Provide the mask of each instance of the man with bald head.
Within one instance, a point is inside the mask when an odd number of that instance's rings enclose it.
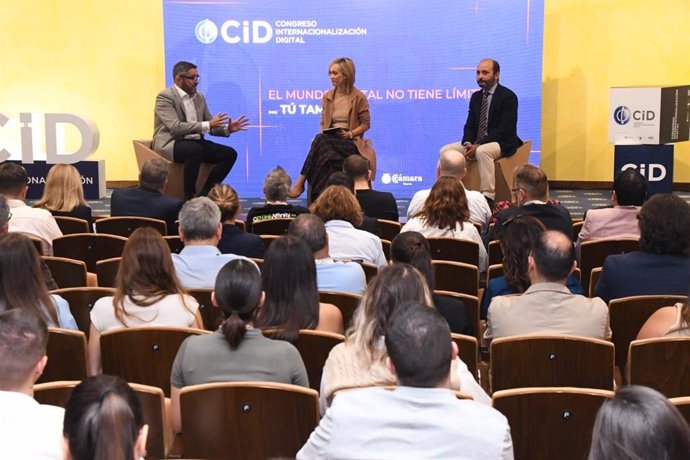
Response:
[[[611,336],[608,318],[608,307],[601,298],[588,298],[581,295],[572,294],[566,286],[566,280],[576,267],[573,244],[569,237],[559,231],[547,230],[541,234],[532,246],[528,260],[528,272],[531,285],[522,295],[495,296],[489,307],[487,322],[488,327],[484,337],[486,341],[505,336],[532,334],[553,334],[574,335],[608,340]]]
[[[441,152],[437,165],[437,169],[436,174],[437,178],[443,176],[449,176],[454,177],[462,182],[466,174],[466,160],[464,155],[457,149],[451,148]],[[490,208],[484,197],[480,192],[465,189],[467,199],[470,212],[470,222],[482,225],[485,229],[492,216]],[[407,218],[409,219],[419,212],[422,208],[430,192],[430,189],[418,191],[411,200],[407,212]]]

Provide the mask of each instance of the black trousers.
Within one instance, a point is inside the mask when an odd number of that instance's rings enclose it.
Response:
[[[173,153],[174,162],[184,164],[184,191],[186,200],[196,196],[206,196],[214,185],[223,181],[232,168],[237,158],[237,153],[233,148],[206,140],[181,139],[175,141]],[[211,171],[206,182],[197,195],[196,183],[201,163],[210,163],[215,165]]]

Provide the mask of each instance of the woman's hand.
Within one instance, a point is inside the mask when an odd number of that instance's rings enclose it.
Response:
[[[343,139],[353,139],[354,135],[353,135],[352,131],[350,131],[342,130],[338,132],[339,137]]]

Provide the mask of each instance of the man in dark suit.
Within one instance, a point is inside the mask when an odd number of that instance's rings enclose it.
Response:
[[[463,150],[455,143],[443,147],[441,151],[451,148],[463,151],[467,159],[478,161],[480,180],[480,190],[492,203],[495,196],[495,176],[494,161],[499,158],[512,156],[523,143],[517,135],[517,122],[518,100],[514,92],[506,87],[499,84],[500,66],[498,62],[492,59],[484,59],[478,65],[476,71],[477,82],[481,89],[473,94],[470,100],[468,114],[464,129],[462,144]]]
[[[515,169],[513,176],[513,187],[511,191],[518,206],[504,209],[498,212],[495,225],[489,235],[489,239],[500,238],[503,227],[516,217],[526,215],[532,216],[540,220],[548,230],[556,230],[565,234],[568,238],[572,238],[572,219],[568,210],[560,204],[555,204],[549,200],[548,180],[546,174],[539,168],[530,164],[525,164]]]
[[[159,219],[166,222],[168,235],[177,235],[175,222],[183,202],[178,198],[164,194],[168,179],[168,163],[162,159],[153,159],[147,161],[142,168],[139,177],[139,187],[133,188],[117,189],[113,191],[111,199],[111,216],[135,216]]]
[[[187,200],[196,195],[196,182],[201,162],[217,164],[210,173],[207,181],[198,196],[206,196],[213,185],[222,182],[236,161],[237,153],[233,148],[203,139],[205,134],[228,137],[234,132],[245,130],[249,122],[244,115],[234,121],[225,113],[219,113],[212,117],[203,94],[196,91],[200,77],[196,65],[181,60],[173,68],[174,84],[159,93],[156,99],[152,148],[171,161],[184,164],[184,192]]]
[[[344,161],[343,168],[344,172],[354,181],[355,194],[365,215],[377,219],[384,219],[398,222],[399,214],[396,201],[393,195],[389,192],[382,192],[371,189],[370,180],[371,172],[369,164],[369,160],[361,155],[351,155]]]

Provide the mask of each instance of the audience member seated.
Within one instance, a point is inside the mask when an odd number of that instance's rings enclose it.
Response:
[[[526,215],[517,217],[506,223],[501,232],[500,244],[503,255],[503,275],[489,280],[487,287],[483,295],[480,314],[482,319],[486,319],[489,306],[495,297],[512,294],[519,294],[525,292],[530,287],[530,280],[528,270],[528,258],[530,250],[538,237],[545,231],[544,225],[535,217]],[[574,274],[570,274],[565,284],[572,294],[585,295],[580,282]]]
[[[322,413],[327,409],[337,391],[361,387],[393,385],[396,381],[395,376],[386,365],[387,351],[383,338],[391,315],[407,302],[415,302],[431,307],[433,303],[426,281],[419,271],[408,264],[396,263],[382,269],[368,286],[360,306],[355,312],[352,323],[347,332],[345,342],[333,348],[324,366],[320,392]],[[465,364],[460,359],[454,359],[451,368],[451,389],[458,390],[472,394],[475,400],[490,405],[490,399],[477,383]]]
[[[9,225],[9,221],[12,215],[6,198],[0,194],[0,236],[4,235],[8,233]],[[41,276],[48,290],[54,290],[59,288],[53,278],[49,268],[43,259],[44,258],[39,258],[40,264]]]
[[[609,339],[611,335],[607,305],[599,298],[589,298],[571,293],[566,286],[566,280],[576,266],[572,242],[564,233],[547,229],[536,238],[528,258],[529,287],[522,295],[494,297],[489,307],[485,339],[490,342],[493,338],[536,333],[574,335],[602,339]]]
[[[44,209],[33,208],[26,205],[25,201],[28,188],[28,176],[26,171],[22,166],[12,162],[6,161],[0,165],[0,194],[4,195],[8,202],[11,214],[8,231],[27,234],[41,239],[43,243],[43,252],[47,255],[52,255],[52,242],[54,238],[62,237],[62,233],[51,213]]]
[[[385,361],[387,369],[396,382],[395,389],[367,388],[343,393],[338,396],[305,445],[297,454],[297,459],[344,458],[430,458],[513,459],[513,452],[510,428],[505,417],[494,409],[470,400],[458,400],[451,390],[451,363],[458,355],[457,345],[451,341],[449,327],[439,313],[421,303],[408,303],[391,314],[385,333],[385,346],[389,354]]]
[[[517,206],[504,209],[497,213],[493,232],[489,236],[490,240],[500,238],[500,230],[506,221],[521,215],[530,215],[535,217],[543,223],[547,230],[557,230],[572,238],[573,229],[571,216],[568,210],[560,204],[555,204],[549,201],[549,189],[547,176],[543,170],[530,164],[526,164],[515,168],[513,175],[513,187],[511,191],[514,195]]]
[[[427,238],[442,237],[461,239],[476,242],[479,246],[479,270],[483,272],[487,270],[488,260],[487,252],[480,235],[476,228],[469,220],[469,209],[464,187],[456,178],[448,176],[439,177],[431,190],[421,210],[410,219],[401,229],[401,233],[409,231],[417,231]]]
[[[146,454],[146,444],[149,426],[145,423],[143,410],[137,394],[121,377],[103,375],[85,379],[72,390],[65,408],[64,429],[64,439],[65,459],[76,460],[141,460]]]
[[[640,234],[637,217],[641,207],[646,199],[648,186],[646,179],[636,169],[630,168],[619,173],[614,180],[611,198],[611,207],[588,210],[585,216],[585,220],[577,241],[578,248],[581,243],[598,239],[615,237],[620,238],[639,238]]]
[[[320,303],[316,282],[316,269],[313,255],[305,242],[293,236],[285,235],[272,242],[267,251],[263,266],[263,287],[265,294],[265,300],[256,317],[256,326],[262,328],[280,328],[280,332],[273,337],[293,342],[298,338],[299,329],[310,329],[343,334],[343,319],[340,310],[332,304]]]
[[[329,249],[330,256],[337,260],[348,260],[372,263],[380,267],[387,265],[380,238],[367,231],[356,229],[363,221],[363,214],[359,204],[352,192],[344,186],[338,185],[331,185],[324,190],[319,197],[311,206],[311,211],[324,221],[328,233]]]
[[[179,282],[182,288],[187,289],[213,288],[216,277],[220,269],[229,261],[244,257],[233,254],[222,254],[217,247],[222,235],[221,212],[218,206],[206,197],[197,197],[185,203],[180,212],[179,235],[184,244],[184,248],[177,254],[171,254]]]
[[[312,252],[315,260],[317,279],[317,287],[319,291],[332,291],[347,292],[360,295],[364,293],[366,286],[366,277],[361,265],[355,262],[336,261],[329,256],[329,249],[328,234],[321,218],[312,214],[303,214],[296,217],[290,224],[288,228],[288,234],[304,241]]]
[[[221,327],[212,334],[189,337],[182,344],[173,363],[171,382],[171,407],[173,426],[176,432],[181,432],[180,409],[180,390],[186,386],[206,383],[236,381],[267,381],[292,384],[308,387],[308,378],[301,356],[294,346],[285,342],[264,337],[260,330],[253,327],[253,318],[264,302],[261,276],[254,265],[239,259],[227,263],[218,274],[212,300],[214,306],[220,308],[225,319]]]
[[[595,289],[595,294],[607,302],[617,298],[639,295],[686,295],[690,284],[690,205],[679,197],[669,194],[659,194],[650,198],[642,207],[639,214],[640,242],[640,251],[608,256],[604,263],[600,278]]]
[[[221,212],[222,233],[218,248],[222,254],[234,254],[252,258],[263,258],[265,247],[263,242],[259,236],[244,231],[235,225],[235,220],[240,212],[240,200],[238,194],[233,188],[226,184],[216,184],[210,191],[208,196],[219,208]]]
[[[451,332],[460,334],[473,335],[466,308],[462,301],[449,297],[434,294],[435,278],[428,241],[418,232],[411,231],[397,235],[393,240],[391,246],[391,262],[396,263],[405,263],[409,264],[421,272],[427,282],[427,286],[432,294],[433,304],[448,322]]]
[[[41,375],[47,362],[46,349],[49,335],[46,325],[38,316],[24,308],[17,308],[0,312],[0,404],[2,416],[0,416],[0,457],[6,459],[62,459],[62,430],[64,410],[58,407],[40,404],[33,399],[33,385]]]
[[[682,303],[678,303],[673,306],[665,307],[659,309],[648,319],[641,329],[637,337],[639,339],[643,339],[665,337],[686,337],[690,336],[690,301],[686,301]]]
[[[134,231],[125,245],[116,279],[116,290],[114,296],[104,297],[96,301],[90,313],[91,323],[88,346],[89,350],[89,370],[91,375],[101,374],[100,337],[103,331],[139,326],[169,326],[202,328],[202,323],[198,309],[198,302],[192,297],[185,294],[178,283],[168,246],[157,231],[147,226]]]
[[[176,221],[183,202],[178,198],[165,194],[168,182],[168,162],[163,159],[159,158],[146,161],[139,175],[139,187],[116,189],[112,192],[111,203],[111,216],[135,216],[159,219],[166,222],[168,235],[176,235]]]
[[[437,179],[444,176],[448,176],[453,177],[459,181],[463,180],[466,174],[466,160],[464,155],[460,152],[453,149],[442,151],[437,164],[436,175]],[[473,223],[480,224],[483,229],[487,229],[492,216],[492,212],[483,194],[478,191],[464,189],[467,200],[469,211],[469,220]],[[407,215],[408,220],[419,213],[424,205],[430,193],[431,189],[425,189],[415,193],[408,206]]]
[[[278,166],[270,171],[264,179],[263,190],[266,201],[266,205],[259,207],[253,207],[248,211],[245,224],[247,232],[252,232],[253,224],[265,220],[284,218],[294,218],[299,215],[305,213],[309,213],[308,209],[301,206],[292,205],[287,203],[288,195],[292,184],[291,177],[282,167]]]
[[[354,186],[356,197],[365,215],[377,219],[384,219],[394,221],[398,221],[399,215],[396,201],[393,195],[389,192],[376,191],[371,188],[371,172],[368,159],[360,155],[351,155],[345,159],[343,166],[343,170],[354,182]]]
[[[650,388],[642,386],[631,385],[619,388],[613,399],[605,401],[599,410],[594,424],[588,460],[616,460],[661,459],[678,460],[690,458],[690,428],[678,409],[660,393]]]
[[[346,187],[356,198],[355,184],[354,180],[344,172],[340,171],[331,174],[327,181],[327,186],[334,185],[340,185]],[[362,223],[358,226],[356,226],[357,229],[366,231],[375,235],[381,238],[381,230],[377,218],[367,216],[358,201],[358,205],[363,214]]]
[[[43,319],[48,326],[77,330],[77,324],[70,311],[68,302],[58,295],[50,294],[46,287],[41,270],[40,259],[34,245],[28,237],[18,233],[9,233],[0,237],[0,311],[15,309],[23,309],[30,310]]]
[[[61,216],[77,218],[86,220],[92,227],[93,221],[91,209],[85,201],[81,175],[77,169],[70,164],[56,164],[52,166],[47,175],[42,197],[34,204],[34,208],[40,208],[48,210],[54,216]]]

